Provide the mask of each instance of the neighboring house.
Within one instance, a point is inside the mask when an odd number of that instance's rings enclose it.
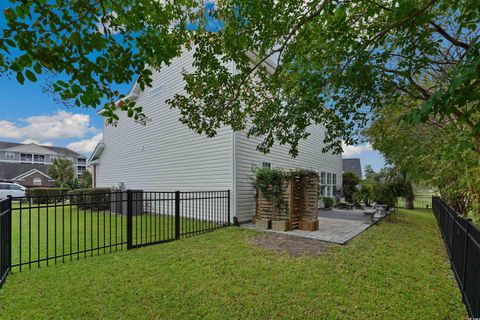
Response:
[[[26,144],[7,142],[0,142],[0,181],[16,182],[26,187],[55,187],[55,181],[48,174],[48,169],[55,158],[66,158],[72,161],[75,170],[75,174],[79,177],[86,169],[86,157],[69,149],[61,147],[46,146],[34,144]]]
[[[263,166],[287,169],[302,168],[315,170],[321,174],[324,193],[329,196],[333,196],[336,189],[340,188],[342,184],[341,178],[342,168],[341,156],[322,152],[325,129],[320,126],[313,126],[308,129],[311,134],[306,141],[300,141],[298,158],[290,158],[288,146],[275,145],[269,154],[263,154],[255,149],[261,140],[257,138],[247,138],[245,131],[234,132],[228,127],[219,128],[217,136],[209,138],[195,133],[179,121],[180,113],[177,109],[170,109],[165,101],[178,93],[184,92],[184,83],[181,73],[191,71],[193,58],[191,51],[176,59],[167,67],[158,72],[153,73],[153,86],[142,92],[138,85],[134,86],[127,97],[143,107],[150,121],[144,126],[137,124],[123,112],[119,112],[118,126],[104,126],[104,141],[98,144],[89,161],[93,168],[93,181],[95,187],[111,187],[123,183],[128,189],[141,189],[153,191],[186,191],[231,190],[232,202],[232,212],[241,222],[250,220],[255,212],[255,191],[251,186],[252,167]]]
[[[362,176],[362,172],[360,158],[353,158],[349,159],[344,159],[342,160],[343,166],[343,172],[350,172],[355,174],[358,178],[363,179]]]

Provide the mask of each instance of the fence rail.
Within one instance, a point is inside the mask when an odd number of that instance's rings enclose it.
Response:
[[[0,286],[11,269],[21,271],[25,268],[40,267],[117,251],[177,240],[184,237],[188,237],[215,230],[230,225],[230,191],[186,192],[158,192],[138,190],[130,190],[123,192],[91,193],[45,196],[17,197],[0,200]]]
[[[434,196],[432,201],[434,214],[438,223],[442,236],[444,240],[451,263],[457,282],[462,293],[462,297],[469,313],[472,318],[480,318],[480,230],[472,223],[470,219],[465,219],[461,216],[443,200]]]

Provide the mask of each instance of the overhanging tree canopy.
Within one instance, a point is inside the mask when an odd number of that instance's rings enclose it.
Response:
[[[51,88],[63,99],[78,105],[96,107],[105,99],[105,115],[110,122],[117,119],[115,101],[123,97],[111,86],[116,83],[131,82],[136,75],[142,89],[151,84],[151,69],[158,70],[186,49],[195,49],[195,73],[184,75],[187,93],[173,97],[168,103],[181,111],[181,120],[197,132],[212,136],[221,125],[228,125],[237,130],[246,128],[247,118],[253,122],[248,128],[250,134],[265,138],[259,148],[267,152],[275,140],[292,146],[292,153],[297,154],[297,142],[308,135],[305,130],[310,124],[323,124],[329,129],[326,139],[330,147],[339,152],[342,140],[349,144],[355,142],[358,132],[367,125],[383,106],[403,96],[422,102],[406,118],[412,122],[447,119],[466,129],[473,147],[479,149],[480,140],[479,109],[479,76],[480,72],[478,0],[366,0],[352,1],[312,0],[279,0],[273,1],[221,0],[205,5],[203,1],[186,0],[170,1],[136,0],[52,0],[32,1],[10,0],[12,7],[4,12],[8,26],[0,40],[0,69],[2,73],[12,72],[19,82],[36,79],[36,74],[50,72],[61,74],[66,80],[57,80]],[[143,122],[145,114],[133,101],[123,101],[119,107],[138,121]],[[265,67],[265,62],[277,65],[273,72]],[[237,69],[226,68],[226,62],[234,62]]]

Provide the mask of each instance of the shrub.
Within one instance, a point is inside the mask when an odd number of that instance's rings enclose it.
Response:
[[[70,189],[64,188],[30,188],[26,190],[26,197],[32,197],[31,200],[32,203],[39,204],[53,203],[57,201],[61,201],[66,197],[59,197],[62,195],[67,195]]]
[[[72,203],[78,206],[78,208],[83,209],[102,210],[110,208],[111,192],[111,188],[94,188],[96,189],[89,188],[84,189],[78,189],[70,191],[71,199]]]
[[[334,203],[334,199],[330,197],[324,197],[323,200],[324,206],[327,210],[328,209],[332,208]]]

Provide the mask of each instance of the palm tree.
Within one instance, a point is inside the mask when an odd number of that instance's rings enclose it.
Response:
[[[62,189],[64,185],[69,180],[73,179],[74,175],[74,169],[72,161],[64,158],[56,158],[53,162],[49,169],[49,175],[59,183]]]

